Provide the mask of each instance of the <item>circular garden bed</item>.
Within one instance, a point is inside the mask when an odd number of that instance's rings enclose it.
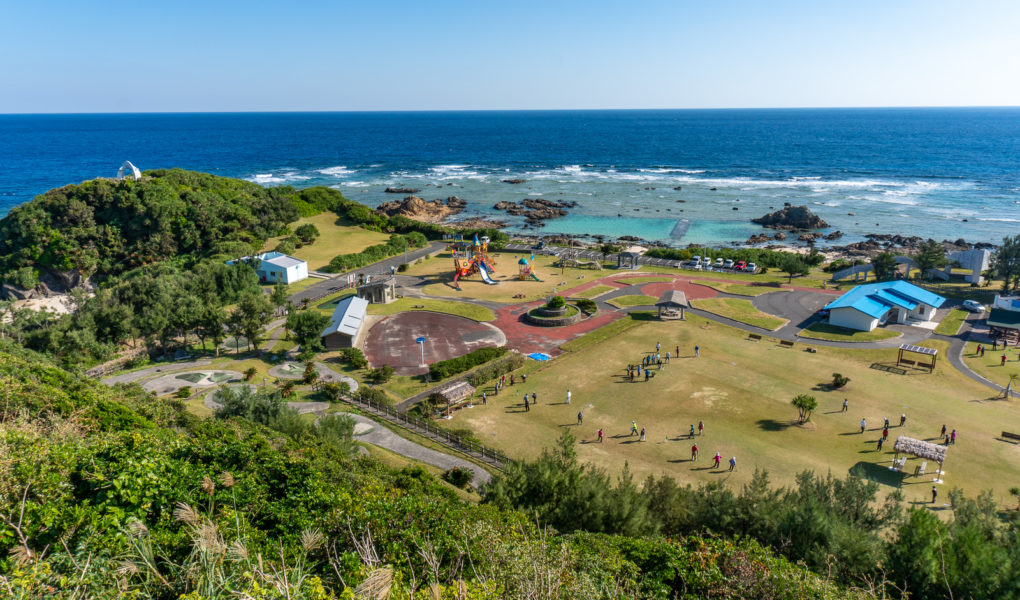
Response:
[[[545,306],[539,307],[532,309],[523,315],[523,320],[528,323],[533,325],[545,327],[556,327],[570,325],[577,323],[582,319],[583,314],[576,306],[568,304],[560,308],[551,309]]]

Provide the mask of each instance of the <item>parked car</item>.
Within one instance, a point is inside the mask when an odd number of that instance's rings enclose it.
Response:
[[[733,268],[735,262],[731,259],[726,259],[725,264],[724,262],[724,267],[730,269],[728,268]]]
[[[541,250],[545,248],[545,241],[540,240],[531,248],[534,250]]]
[[[699,271],[703,270],[703,265],[699,262],[700,263],[696,263],[693,267],[693,269]]]
[[[719,268],[723,267],[724,262],[723,258],[720,257],[715,260],[715,267]]]
[[[712,259],[707,256],[703,258],[702,263],[706,266],[710,266],[712,263]]]
[[[696,255],[692,257],[691,262],[694,265],[699,265],[701,262],[701,257],[700,255]]]
[[[974,300],[965,300],[962,304],[962,309],[975,313],[980,313],[985,311],[986,307],[982,304]]]
[[[746,269],[747,265],[746,261],[740,260],[742,261],[737,261],[735,265],[736,270],[738,270],[742,271]]]
[[[756,273],[757,267],[756,263],[751,262],[753,263],[748,263],[746,267],[746,271],[748,271],[752,273]]]

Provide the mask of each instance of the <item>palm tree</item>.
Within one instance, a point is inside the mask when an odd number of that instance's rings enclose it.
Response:
[[[1004,395],[1003,397],[1007,400],[1011,398],[1013,382],[1020,376],[1016,373],[1011,373],[1009,376],[1009,380],[1007,385],[1004,391]]]

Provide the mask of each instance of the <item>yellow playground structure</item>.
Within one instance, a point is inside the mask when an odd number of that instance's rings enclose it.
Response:
[[[487,255],[487,245],[490,238],[484,237],[480,240],[476,234],[471,243],[461,240],[455,241],[452,248],[455,269],[454,278],[454,287],[459,290],[460,288],[459,282],[460,278],[469,276],[475,273],[479,273],[483,281],[487,284],[494,285],[499,283],[492,278],[495,264]]]
[[[519,272],[518,278],[523,281],[529,278],[529,277],[537,281],[543,281],[535,275],[531,262],[534,262],[534,254],[532,254],[530,259],[520,258],[518,262]]]

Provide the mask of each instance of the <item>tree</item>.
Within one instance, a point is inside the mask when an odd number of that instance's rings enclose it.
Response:
[[[1007,400],[1011,398],[1012,391],[1012,387],[1015,380],[1019,377],[1018,373],[1010,373],[1008,383],[1004,390],[1003,397]]]
[[[321,332],[330,324],[330,318],[318,311],[306,310],[300,310],[290,313],[287,318],[286,326],[293,334],[295,341],[305,350],[316,351],[321,349]]]
[[[235,346],[235,350],[239,355],[240,353],[239,339],[244,336],[244,326],[242,320],[242,316],[239,311],[235,311],[228,318],[226,322],[227,331],[234,340]]]
[[[260,353],[259,346],[266,326],[273,318],[273,309],[269,299],[263,293],[246,295],[241,301],[235,314],[240,314],[241,328],[250,345],[254,346],[257,354]]]
[[[295,236],[305,244],[312,244],[320,234],[319,230],[314,224],[306,223],[296,228],[295,232]]]
[[[808,421],[813,411],[817,408],[818,404],[817,400],[812,396],[804,394],[799,394],[790,402],[799,410],[799,419],[801,423]]]
[[[874,257],[871,262],[875,273],[876,279],[881,280],[891,279],[894,275],[897,263],[894,255],[890,252],[886,251],[879,254]]]
[[[271,303],[278,311],[286,305],[288,301],[287,286],[281,282],[277,282],[274,286],[270,298]]]
[[[929,239],[921,244],[918,254],[913,257],[921,272],[921,277],[925,277],[930,269],[944,268],[948,263],[944,247],[933,239]]]
[[[205,349],[207,339],[211,339],[214,345],[217,358],[219,354],[219,347],[223,340],[224,334],[224,330],[227,320],[227,316],[225,311],[222,306],[206,304],[202,307],[197,318],[195,332],[202,344],[203,352]]]
[[[779,268],[781,272],[788,274],[789,278],[789,284],[794,276],[804,276],[808,274],[810,270],[809,266],[799,255],[793,254],[788,254],[783,258]]]
[[[1016,290],[1020,285],[1020,235],[1003,238],[1003,243],[993,256],[992,266],[995,276],[1003,279],[1003,291]]]

